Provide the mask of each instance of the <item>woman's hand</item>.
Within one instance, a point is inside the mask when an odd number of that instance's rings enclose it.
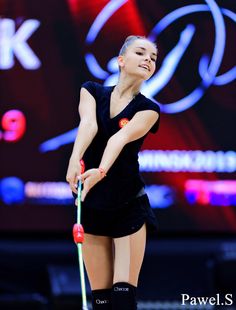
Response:
[[[84,201],[85,198],[90,189],[100,181],[103,177],[101,174],[101,171],[98,169],[94,168],[88,170],[84,173],[79,176],[78,175],[78,180],[81,180],[83,184],[83,188],[81,196],[81,201]]]
[[[80,175],[81,171],[81,167],[80,160],[79,160],[76,158],[71,157],[69,163],[66,176],[66,180],[69,184],[72,191],[76,194],[77,194],[77,188],[78,176]]]

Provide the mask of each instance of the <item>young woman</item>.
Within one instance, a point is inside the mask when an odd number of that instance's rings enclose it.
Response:
[[[153,102],[140,93],[141,84],[154,74],[157,55],[157,47],[145,37],[137,36],[129,36],[122,47],[118,57],[118,62],[120,73],[117,85],[110,87],[106,87],[94,82],[87,82],[82,85],[79,105],[80,123],[72,154],[70,159],[66,178],[73,192],[77,194],[76,185],[79,177],[83,182],[82,201],[82,222],[85,232],[85,240],[83,244],[83,256],[92,291],[93,301],[93,309],[106,310],[104,309],[130,310],[137,309],[136,298],[136,289],[140,270],[144,254],[146,238],[146,230],[156,227],[156,221],[144,189],[144,184],[139,174],[138,153],[145,138],[149,132],[155,133],[159,125],[159,107]],[[86,170],[81,176],[80,159],[84,159]]]

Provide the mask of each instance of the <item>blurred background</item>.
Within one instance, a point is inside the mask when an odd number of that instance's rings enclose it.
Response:
[[[143,85],[142,92],[161,106],[161,125],[157,135],[149,135],[139,155],[140,170],[147,185],[146,190],[159,224],[159,233],[149,236],[144,264],[141,272],[138,296],[140,309],[236,309],[236,193],[236,68],[235,64],[236,8],[235,0],[82,0],[0,0],[0,309],[26,309],[35,310],[80,309],[80,297],[79,272],[76,249],[72,237],[72,228],[76,219],[71,192],[65,179],[68,162],[79,123],[78,108],[80,85],[88,79],[106,85],[114,85],[118,77],[116,57],[123,42],[129,34],[144,35],[156,42],[159,50],[156,73]],[[181,295],[215,297],[216,302],[201,307],[192,300],[191,304],[181,305]]]

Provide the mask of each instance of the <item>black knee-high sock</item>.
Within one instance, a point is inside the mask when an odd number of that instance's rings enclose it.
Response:
[[[111,302],[111,289],[99,289],[97,290],[93,290],[92,293],[92,300],[93,310],[110,310],[112,309]]]
[[[126,282],[118,282],[113,285],[112,290],[111,296],[112,300],[112,310],[136,310],[137,308],[136,295],[136,287]]]

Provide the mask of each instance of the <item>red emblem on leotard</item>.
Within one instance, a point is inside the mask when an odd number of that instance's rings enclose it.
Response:
[[[122,128],[129,122],[129,119],[127,118],[124,118],[120,119],[119,123],[119,127]]]

